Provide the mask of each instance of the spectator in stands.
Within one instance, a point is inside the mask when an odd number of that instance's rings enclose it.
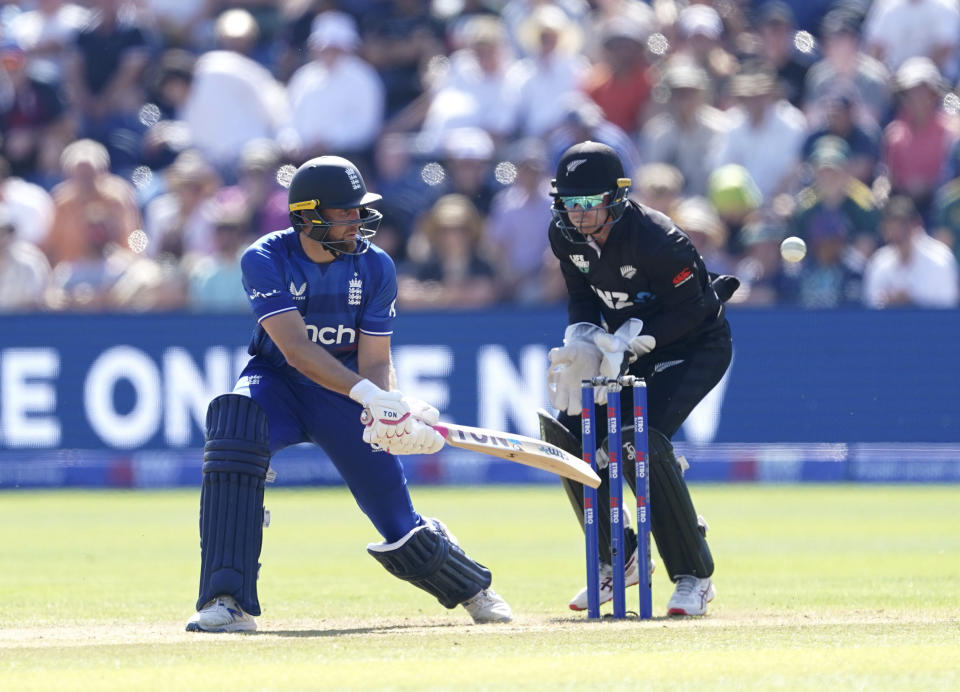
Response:
[[[230,208],[239,207],[243,209],[244,222],[249,228],[255,238],[268,233],[286,228],[290,224],[287,197],[287,189],[280,184],[277,179],[282,160],[279,147],[273,140],[252,140],[244,146],[238,165],[238,180],[236,185],[224,188],[216,193],[217,202]]]
[[[118,242],[124,235],[120,225],[120,220],[103,201],[91,201],[78,209],[78,216],[72,219],[72,230],[83,237],[84,243],[80,253],[57,261],[52,274],[50,301],[51,308],[63,310],[107,310],[113,307],[110,295],[112,289],[130,263],[130,256]]]
[[[935,194],[931,216],[931,235],[949,247],[953,252],[958,261],[960,261],[960,178],[954,178],[940,188]]]
[[[110,160],[108,152],[102,144],[88,139],[82,139],[68,145],[61,155],[61,170],[67,178],[53,189],[54,217],[49,233],[41,244],[53,267],[64,261],[89,260],[98,256],[106,245],[126,246],[130,234],[142,227],[133,187],[123,179],[109,172]]]
[[[739,231],[754,212],[758,210],[763,200],[759,189],[748,171],[742,166],[735,164],[728,164],[715,169],[707,179],[707,197],[729,230],[729,249],[733,252],[739,252]]]
[[[0,199],[5,215],[10,218],[18,239],[37,245],[43,244],[53,223],[54,207],[52,198],[43,187],[26,181],[10,174],[9,164],[0,156]]]
[[[829,12],[822,23],[822,59],[815,63],[807,73],[805,91],[805,106],[809,117],[814,121],[819,121],[827,99],[839,92],[851,93],[856,103],[863,111],[865,117],[877,124],[885,122],[891,107],[890,73],[882,63],[866,54],[860,46],[860,27],[858,17],[847,9],[840,8]]]
[[[604,117],[602,108],[582,95],[572,95],[559,105],[564,116],[559,126],[549,133],[547,140],[548,157],[551,169],[555,167],[563,152],[576,143],[589,140],[605,144],[614,149],[623,162],[625,171],[633,171],[638,167],[641,160],[639,152],[632,138],[621,128]]]
[[[11,41],[0,41],[0,90],[7,92],[0,100],[0,131],[3,153],[13,174],[43,183],[50,181],[57,171],[60,153],[74,137],[73,123],[67,111],[60,80],[33,68],[24,49]]]
[[[244,145],[255,138],[275,139],[287,120],[286,96],[283,88],[266,69],[249,56],[256,43],[260,31],[250,13],[241,9],[230,9],[219,15],[214,26],[218,49],[203,54],[196,62],[189,96],[182,116],[188,127],[192,144],[228,179]]]
[[[753,307],[772,306],[783,303],[793,303],[796,299],[796,275],[788,274],[779,249],[780,244],[787,234],[784,226],[774,219],[759,218],[747,223],[740,231],[739,243],[742,249],[742,255],[733,273],[743,281],[740,288],[731,299],[732,303]],[[790,263],[789,267],[799,269],[799,265]]]
[[[150,92],[148,96],[151,102],[155,104],[159,110],[158,117],[165,120],[179,119],[190,96],[196,59],[194,55],[183,49],[169,49],[162,53],[151,73]]]
[[[653,80],[645,51],[645,43],[650,31],[649,27],[634,21],[628,16],[608,19],[599,29],[602,51],[601,56],[588,71],[584,79],[583,90],[601,109],[605,118],[632,137],[639,133],[645,121]]]
[[[51,269],[46,257],[34,244],[18,238],[14,221],[4,206],[0,206],[0,312],[8,312],[37,309],[44,306],[44,299],[50,278]]]
[[[250,2],[234,3],[210,2],[196,2],[192,0],[138,0],[139,10],[144,13],[164,44],[168,46],[175,46],[187,48],[197,48],[206,44],[209,39],[211,9],[225,5],[236,5],[241,4],[249,9],[254,3]]]
[[[109,256],[109,264],[120,269],[106,297],[108,309],[136,312],[181,310],[187,307],[187,285],[186,278],[180,266],[169,255],[154,259],[142,254],[135,254],[122,249],[115,249]]]
[[[727,229],[709,201],[703,197],[690,197],[680,202],[676,207],[673,217],[675,224],[686,232],[710,271],[721,274],[732,273],[734,266],[734,258],[727,252],[728,234]]]
[[[32,7],[12,17],[8,25],[9,38],[26,51],[33,63],[44,73],[49,75],[53,81],[60,82],[64,76],[64,69],[70,49],[73,45],[77,34],[89,21],[90,13],[86,8],[74,3],[61,0],[34,0]]]
[[[556,102],[577,91],[590,63],[578,52],[582,43],[581,31],[559,7],[545,3],[535,8],[528,19],[519,28],[519,38],[528,56],[513,64],[507,76],[511,86],[517,93],[517,128],[521,136],[541,137],[560,123],[564,115],[556,106]]]
[[[508,0],[498,3],[485,3],[489,5],[502,5],[499,14],[503,20],[513,48],[521,56],[530,56],[536,52],[535,48],[525,41],[523,34],[531,15],[539,8],[545,6],[553,6],[561,10],[567,18],[579,27],[586,27],[589,22],[590,5],[600,5],[605,3],[588,3],[581,0],[554,0],[547,2],[540,0]],[[629,4],[634,4],[631,0]]]
[[[804,84],[807,73],[814,61],[816,44],[811,35],[802,35],[795,41],[795,21],[793,12],[788,4],[779,0],[771,0],[761,5],[758,11],[758,25],[760,42],[758,58],[774,67],[783,96],[798,108],[803,108]]]
[[[732,111],[731,127],[723,139],[718,157],[718,165],[738,164],[747,169],[768,204],[778,194],[787,190],[795,175],[802,145],[807,133],[805,117],[800,111],[778,96],[775,77],[766,65],[747,66],[731,80],[730,93],[739,100],[739,106]]]
[[[459,194],[468,198],[481,214],[487,214],[494,195],[500,188],[492,174],[492,166],[495,153],[494,141],[487,132],[479,128],[458,128],[447,132],[442,150],[445,171],[440,182],[433,186],[434,199],[447,194]]]
[[[634,200],[672,217],[682,198],[682,193],[684,186],[684,177],[680,170],[672,165],[664,163],[651,163],[639,167],[633,174],[632,186],[630,197]]]
[[[138,119],[138,112],[145,99],[143,76],[149,60],[151,38],[132,13],[121,10],[124,0],[95,0],[91,20],[76,36],[75,50],[68,74],[67,91],[81,121],[79,129],[81,135],[101,142],[107,147],[114,169],[121,170],[131,168],[138,162],[139,142],[143,129]]]
[[[493,304],[498,298],[495,269],[482,257],[483,218],[467,196],[453,194],[441,197],[423,217],[409,251],[413,261],[401,271],[398,284],[398,301],[403,308],[460,309],[479,309]]]
[[[178,260],[188,253],[202,256],[210,254],[214,251],[213,235],[214,227],[215,194],[220,188],[221,182],[217,173],[197,150],[192,149],[182,152],[165,171],[167,191],[151,201],[145,209],[145,229],[149,242],[149,256],[171,255]]]
[[[370,150],[382,126],[384,107],[384,88],[376,69],[356,54],[360,42],[353,18],[343,12],[324,12],[316,18],[308,42],[312,57],[312,61],[298,69],[291,77],[286,90],[290,108],[290,124],[297,137],[299,148],[298,158],[303,160],[324,154],[333,154],[351,158],[363,171],[369,168]]]
[[[444,54],[443,29],[439,22],[431,15],[429,4],[426,0],[397,0],[393,2],[376,3],[365,16],[361,28],[363,39],[363,55],[377,71],[384,85],[386,94],[386,116],[391,117],[416,99],[422,91],[421,75],[430,60]]]
[[[661,82],[669,91],[668,109],[650,119],[643,130],[644,154],[645,161],[667,163],[679,169],[685,180],[684,193],[690,195],[705,195],[707,177],[714,168],[715,157],[727,128],[727,116],[709,104],[709,79],[705,71],[689,58],[680,56],[668,62]]]
[[[509,84],[507,74],[513,61],[502,22],[497,16],[481,14],[468,19],[464,25],[460,44],[444,65],[428,76],[429,91],[406,111],[398,116],[395,127],[417,126],[421,120],[426,147],[434,147],[444,141],[449,130],[461,127],[479,127],[499,141],[511,134],[516,126],[516,94]]]
[[[244,312],[248,306],[247,297],[243,289],[240,255],[253,239],[246,209],[233,201],[218,204],[214,222],[213,251],[209,254],[199,258],[189,268],[189,281],[188,304],[193,310],[220,312]]]
[[[843,91],[824,97],[822,104],[825,115],[825,124],[811,133],[804,143],[802,152],[804,158],[809,158],[816,144],[822,137],[833,136],[841,138],[846,144],[850,152],[846,167],[854,177],[867,184],[873,181],[877,164],[880,158],[882,133],[874,122],[857,116],[856,95],[848,91]]]
[[[644,41],[660,28],[658,17],[650,3],[631,0],[596,0],[588,3],[577,0],[561,0],[561,4],[569,16],[585,27],[585,53],[594,59],[601,54],[604,30],[617,20],[626,21]],[[584,6],[588,6],[589,13],[584,12]],[[537,4],[537,0],[525,4]]]
[[[728,105],[727,93],[729,80],[738,72],[738,60],[723,46],[724,26],[719,13],[711,6],[704,4],[690,4],[679,12],[675,25],[677,43],[675,53],[692,58],[707,72],[716,94],[716,104],[723,109]]]
[[[873,3],[865,24],[866,41],[870,55],[884,62],[891,71],[895,72],[909,59],[915,57],[928,58],[941,70],[952,74],[960,33],[960,9],[955,2],[944,2],[940,0],[886,0]]]
[[[548,249],[548,235],[535,231],[550,225],[552,200],[549,195],[549,177],[545,148],[539,140],[531,138],[517,142],[510,153],[510,159],[515,168],[514,182],[494,197],[487,221],[486,236],[494,266],[497,270],[500,289],[505,300],[521,303],[538,303],[544,300],[543,289],[547,285],[543,258]]]
[[[797,278],[797,301],[800,307],[811,309],[850,307],[861,305],[863,286],[863,258],[849,247],[847,229],[841,217],[831,214],[824,214],[816,217],[810,225],[807,239],[809,250]]]
[[[845,229],[847,238],[866,260],[880,243],[879,230],[880,215],[875,205],[872,191],[848,171],[849,149],[844,141],[829,134],[818,140],[809,160],[815,171],[814,183],[797,194],[795,210],[791,220],[791,234],[807,240],[812,236],[813,227],[824,223],[823,218],[827,216],[834,217],[836,223]]]
[[[883,234],[887,244],[879,249],[870,259],[865,272],[864,302],[871,308],[910,306],[934,308],[954,308],[958,306],[958,293],[960,282],[956,260],[947,246],[927,235],[916,207],[909,197],[895,194],[885,206],[883,214]]]
[[[437,176],[424,175],[425,165],[418,159],[414,137],[402,133],[386,132],[379,139],[374,152],[376,173],[372,178],[376,182],[370,186],[384,197],[378,204],[378,208],[385,216],[376,238],[376,244],[385,250],[398,262],[406,259],[406,244],[412,234],[415,220],[437,197],[434,191]],[[430,161],[430,171],[440,165]]]
[[[908,58],[896,72],[896,85],[899,105],[896,118],[883,131],[883,155],[893,189],[911,197],[924,214],[940,181],[944,165],[957,138],[956,127],[940,106],[943,86],[941,76],[935,64],[927,57]]]

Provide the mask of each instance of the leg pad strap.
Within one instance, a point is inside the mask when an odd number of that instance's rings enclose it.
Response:
[[[493,577],[488,569],[469,558],[459,546],[448,537],[447,533],[429,521],[413,529],[396,542],[387,544],[383,543],[367,545],[368,552],[394,576],[409,582],[434,596],[446,608],[453,608],[490,586]]]

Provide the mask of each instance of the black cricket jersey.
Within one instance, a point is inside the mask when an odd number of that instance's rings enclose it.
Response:
[[[585,322],[604,325],[611,333],[630,318],[640,318],[644,323],[642,333],[654,336],[657,350],[670,346],[681,349],[716,331],[726,331],[726,321],[722,305],[711,285],[707,268],[689,237],[664,214],[631,200],[601,249],[594,243],[574,243],[568,240],[553,222],[548,233],[552,250],[559,260],[569,295],[569,323]]]

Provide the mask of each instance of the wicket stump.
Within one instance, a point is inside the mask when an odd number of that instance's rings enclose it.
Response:
[[[606,409],[610,516],[613,618],[626,617],[624,562],[624,527],[622,519],[623,473],[621,422],[621,395],[623,387],[630,387],[632,391],[634,460],[636,465],[637,529],[637,566],[639,577],[639,619],[650,619],[652,615],[652,597],[649,568],[650,556],[649,476],[648,469],[648,433],[646,419],[647,397],[645,380],[631,376],[624,376],[614,379],[600,377],[582,381],[582,436],[584,461],[597,471],[596,456],[597,438],[594,417],[595,387],[607,386],[607,405]],[[598,490],[584,486],[584,524],[586,543],[588,618],[600,618],[598,502]]]

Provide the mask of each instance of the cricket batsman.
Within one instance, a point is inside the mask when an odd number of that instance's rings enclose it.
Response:
[[[250,358],[232,392],[214,398],[207,411],[200,512],[201,564],[196,612],[187,622],[187,631],[218,632],[254,631],[261,609],[256,590],[264,519],[263,497],[272,454],[288,446],[308,442],[320,446],[330,458],[359,505],[384,540],[367,546],[368,552],[392,574],[432,594],[446,609],[462,605],[476,623],[503,622],[513,618],[509,605],[491,589],[492,573],[467,555],[441,521],[420,516],[413,507],[398,454],[435,454],[445,440],[430,425],[438,421],[438,409],[395,390],[390,347],[397,293],[396,268],[388,255],[370,242],[383,216],[369,206],[382,197],[368,191],[357,167],[343,157],[321,156],[301,164],[290,182],[288,200],[292,227],[260,238],[244,252],[241,262],[244,287],[257,322],[249,349]]]

